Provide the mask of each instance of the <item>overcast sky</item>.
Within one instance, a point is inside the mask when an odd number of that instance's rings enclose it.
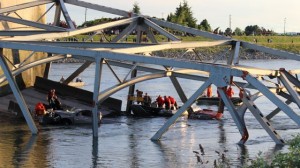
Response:
[[[286,32],[300,32],[300,0],[223,0],[186,0],[191,8],[194,16],[197,20],[198,25],[203,19],[207,19],[213,30],[219,26],[223,31],[229,26],[230,14],[231,16],[231,26],[233,30],[237,27],[244,29],[248,25],[257,25],[264,28],[273,30],[281,34],[284,30],[284,24]],[[176,9],[183,0],[80,0],[83,1],[88,2],[110,7],[128,11],[132,10],[134,2],[137,2],[141,9],[141,13],[144,15],[153,16],[161,18],[162,17],[166,18],[169,13],[174,13]],[[85,19],[85,8],[80,8],[67,5],[71,18],[79,25],[83,23]],[[104,17],[118,17],[114,15],[108,15],[102,12],[91,10],[87,10],[87,20],[91,20]],[[48,14],[48,22],[52,22],[54,12],[52,9],[49,16]]]

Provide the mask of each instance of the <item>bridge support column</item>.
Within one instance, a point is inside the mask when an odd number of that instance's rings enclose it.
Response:
[[[17,85],[16,81],[15,81],[11,72],[4,58],[3,57],[3,48],[0,48],[0,65],[7,79],[11,89],[20,107],[24,117],[33,135],[38,133],[38,130],[35,124],[29,111],[25,101]]]
[[[228,109],[234,121],[237,126],[240,133],[242,137],[239,143],[242,144],[244,144],[247,140],[249,136],[248,133],[244,120],[238,115],[237,111],[234,106],[232,102],[227,96],[225,92],[222,88],[218,88],[219,93],[221,98]]]
[[[103,59],[97,57],[95,61],[96,65],[95,70],[94,90],[93,95],[93,107],[92,111],[93,113],[93,123],[92,121],[93,127],[93,137],[98,137],[98,119],[99,121],[98,114],[98,107],[99,103],[98,99],[99,95],[100,85],[102,70]]]

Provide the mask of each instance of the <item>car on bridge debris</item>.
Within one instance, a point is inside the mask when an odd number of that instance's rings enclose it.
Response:
[[[39,123],[43,125],[69,125],[88,124],[92,124],[93,118],[92,111],[90,110],[74,108],[70,110],[50,110],[46,112],[46,114],[39,118]],[[101,122],[102,117],[102,113],[100,112],[98,112],[98,124],[102,123]]]

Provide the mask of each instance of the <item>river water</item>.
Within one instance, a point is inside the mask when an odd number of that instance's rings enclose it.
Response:
[[[269,160],[276,151],[286,152],[289,146],[277,146],[258,123],[250,112],[246,113],[245,120],[250,136],[245,146],[237,144],[241,137],[228,111],[225,110],[224,119],[220,121],[212,120],[188,120],[181,118],[163,136],[159,142],[152,142],[150,139],[168,119],[166,118],[142,118],[120,117],[107,119],[107,123],[100,125],[98,138],[93,138],[91,126],[62,126],[40,127],[38,136],[32,136],[26,124],[9,125],[0,123],[0,168],[15,167],[70,167],[74,168],[93,167],[109,167],[135,168],[142,167],[165,168],[198,167],[213,167],[215,160],[218,164],[224,158],[229,167],[240,167],[247,164],[260,153]],[[179,100],[175,90],[169,78],[162,78],[137,84],[136,87],[154,97],[158,95],[172,95]],[[291,139],[295,134],[299,133],[299,127],[282,112],[272,119],[275,128],[285,140]],[[289,69],[297,69],[297,62],[285,60],[260,60],[256,61],[242,61],[241,64],[252,66],[278,69],[282,67]],[[58,81],[62,75],[66,77],[81,64],[52,64],[50,78]],[[93,91],[94,69],[94,64],[79,76],[86,82],[84,89]],[[107,88],[118,83],[105,65],[100,90]],[[188,98],[202,83],[194,81],[179,79]],[[258,99],[255,103],[265,115],[270,112],[276,107],[264,97]],[[111,96],[123,100],[127,99],[127,88]],[[116,68],[117,74],[124,77],[128,73],[128,69]],[[199,147],[200,143],[204,150],[204,155],[199,155],[202,162],[198,161],[194,151],[201,153]],[[292,108],[299,114],[299,109],[293,104]],[[203,108],[217,108],[215,105]],[[124,111],[126,102],[123,102]]]

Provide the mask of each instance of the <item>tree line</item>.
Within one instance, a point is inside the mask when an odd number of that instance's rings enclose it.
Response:
[[[229,27],[224,30],[224,31],[220,29],[220,27],[213,29],[212,28],[207,19],[203,19],[200,23],[201,24],[197,24],[197,20],[193,15],[191,8],[186,0],[183,0],[175,10],[175,12],[173,13],[168,14],[166,20],[170,22],[175,23],[204,31],[211,32],[215,34],[223,35],[228,36],[241,36],[245,35],[248,36],[253,35],[257,36],[262,35],[264,36],[269,35],[276,35],[277,33],[272,30],[261,27],[257,25],[249,25],[242,29],[238,27],[237,27],[233,30]],[[123,18],[99,18],[101,19],[96,19],[91,21],[87,21],[82,24],[83,25],[78,26],[78,28],[83,27],[88,27],[99,24],[104,23],[111,21],[122,19]],[[137,14],[141,14],[141,10],[137,2],[136,1],[133,5],[132,12]],[[127,26],[123,25],[125,26],[120,26],[116,28],[113,28],[121,31]],[[110,30],[105,30],[106,33],[108,33],[112,30],[108,29]]]

